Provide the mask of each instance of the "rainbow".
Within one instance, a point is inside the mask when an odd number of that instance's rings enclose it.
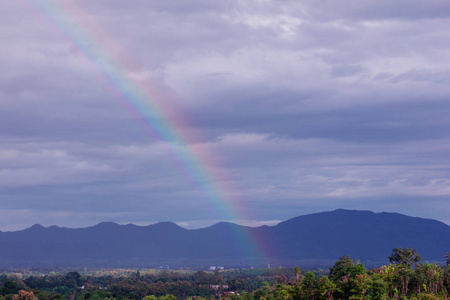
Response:
[[[220,176],[215,171],[217,167],[217,158],[196,146],[187,135],[182,133],[180,124],[188,122],[181,117],[183,112],[177,112],[176,117],[168,112],[164,104],[164,96],[149,87],[147,83],[143,84],[129,75],[135,68],[127,55],[114,55],[110,48],[103,46],[101,40],[107,35],[109,42],[113,41],[99,25],[79,21],[76,17],[88,14],[83,9],[76,5],[76,1],[62,1],[57,3],[52,0],[34,0],[33,3],[40,13],[44,14],[47,20],[64,33],[83,55],[93,63],[101,75],[98,79],[127,109],[140,124],[145,131],[156,136],[167,144],[172,154],[183,170],[196,181],[204,193],[210,200],[224,221],[246,220],[243,206],[237,189],[230,183],[226,184],[219,180]],[[246,247],[248,255],[258,260],[265,260],[263,242],[248,229],[236,230],[235,234],[242,246]]]

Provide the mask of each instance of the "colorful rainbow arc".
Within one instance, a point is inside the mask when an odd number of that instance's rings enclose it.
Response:
[[[232,207],[233,201],[219,184],[206,162],[206,157],[203,161],[200,155],[193,149],[176,127],[166,116],[146,89],[128,75],[126,66],[111,55],[95,40],[94,35],[89,33],[89,29],[76,22],[70,15],[70,8],[66,9],[51,0],[35,0],[34,2],[42,13],[69,37],[74,44],[97,66],[105,80],[111,87],[115,89],[115,93],[120,95],[124,104],[133,111],[135,116],[141,120],[147,130],[153,130],[162,140],[167,142],[172,152],[187,171],[201,186],[206,195],[213,201],[218,211],[225,220],[245,219],[240,216],[239,210]],[[252,236],[248,231],[240,231],[235,234],[242,244],[248,247],[248,253],[256,258],[264,258],[262,246],[256,237]]]

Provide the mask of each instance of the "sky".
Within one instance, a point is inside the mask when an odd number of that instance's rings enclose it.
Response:
[[[244,0],[212,1],[206,0],[176,1],[68,0],[62,1],[18,0],[0,2],[0,231],[20,230],[37,223],[45,226],[84,227],[107,221],[145,225],[161,221],[171,221],[187,228],[201,228],[224,220],[252,226],[271,225],[296,216],[342,208],[348,209],[395,212],[450,223],[450,1],[400,0],[316,0],[294,1]]]

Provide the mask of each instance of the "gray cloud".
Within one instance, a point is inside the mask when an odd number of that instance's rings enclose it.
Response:
[[[48,13],[28,1],[0,3],[1,72],[0,77],[0,200],[0,230],[18,229],[37,223],[79,227],[106,220],[144,224],[164,220],[176,221],[189,227],[208,224],[226,217],[207,193],[195,172],[197,163],[182,155],[193,149],[210,170],[216,184],[223,187],[219,194],[234,203],[231,209],[244,211],[237,221],[244,224],[271,223],[297,215],[342,207],[347,208],[395,211],[449,222],[449,112],[449,4],[445,1],[312,1],[230,1],[222,2],[200,1],[135,1],[131,4],[120,1],[56,1],[70,18],[87,31],[104,51],[115,59],[136,85],[149,89],[150,101],[158,101],[186,139],[187,144],[162,140],[151,123],[140,120],[143,114],[130,108],[93,59]]]

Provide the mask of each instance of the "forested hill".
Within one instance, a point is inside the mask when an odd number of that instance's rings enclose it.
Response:
[[[0,232],[0,264],[4,266],[62,266],[121,267],[157,267],[161,265],[169,265],[173,267],[195,267],[213,265],[222,265],[226,267],[242,267],[271,265],[307,265],[311,266],[331,264],[338,258],[346,254],[368,264],[387,264],[387,258],[395,247],[416,248],[424,260],[433,261],[444,261],[445,254],[450,251],[450,226],[438,221],[411,217],[394,213],[375,213],[367,211],[335,210],[335,211],[300,216],[281,223],[275,226],[245,227],[230,223],[220,223],[207,228],[192,230],[188,230],[170,222],[165,222],[147,226],[123,225],[107,222],[88,228],[72,229],[53,226],[47,228],[37,225],[21,231],[11,232]],[[258,242],[259,256],[249,250],[248,243],[242,238],[250,236]]]

